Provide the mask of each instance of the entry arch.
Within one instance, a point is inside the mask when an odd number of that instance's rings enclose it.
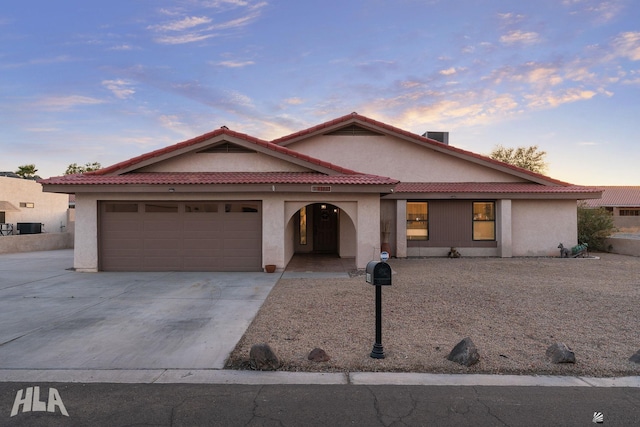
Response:
[[[338,208],[337,235],[337,254],[344,258],[357,256],[357,202],[353,201],[337,201],[333,200],[321,201],[314,201],[305,200],[301,201],[285,201],[285,251],[287,264],[296,252],[302,252],[313,253],[313,248],[311,244],[308,246],[300,244],[299,219],[299,215],[301,208],[305,207],[312,212],[315,207],[325,205],[329,208]],[[307,224],[307,230],[313,232],[312,224]]]

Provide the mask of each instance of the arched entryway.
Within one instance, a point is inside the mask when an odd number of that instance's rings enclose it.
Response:
[[[355,265],[356,247],[356,229],[349,212],[354,210],[350,203],[340,202],[315,202],[290,206],[288,210],[291,216],[288,222],[287,230],[290,237],[290,260],[295,257],[299,261],[302,257],[305,263],[316,267],[332,258],[339,260],[344,260],[335,265]]]

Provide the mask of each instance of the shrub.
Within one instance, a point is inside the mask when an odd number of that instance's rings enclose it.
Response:
[[[612,214],[602,207],[598,208],[588,208],[584,203],[580,203],[577,210],[578,218],[578,242],[588,244],[590,250],[597,250],[606,251],[604,240],[617,230],[613,222],[613,218]]]

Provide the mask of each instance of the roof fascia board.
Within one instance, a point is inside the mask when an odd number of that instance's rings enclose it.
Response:
[[[369,184],[205,184],[183,185],[170,185],[164,184],[150,185],[146,184],[142,185],[135,184],[109,185],[46,185],[42,186],[44,192],[73,194],[88,193],[96,194],[103,193],[125,193],[130,194],[151,193],[155,194],[162,193],[171,196],[178,194],[223,193],[304,193],[325,194],[329,197],[336,193],[388,193],[393,191],[393,185]],[[330,192],[318,192],[311,189],[318,185],[332,187]]]
[[[394,193],[383,196],[382,199],[405,200],[466,200],[470,199],[479,200],[501,200],[505,199],[520,200],[548,200],[552,199],[559,200],[574,200],[599,199],[599,193],[579,193],[575,192],[565,193],[497,193],[490,192],[486,193],[481,192],[449,193],[431,193]]]

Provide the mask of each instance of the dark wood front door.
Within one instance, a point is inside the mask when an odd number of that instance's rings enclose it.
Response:
[[[338,219],[338,208],[329,204],[314,204],[314,211],[313,219],[314,223],[314,236],[313,240],[314,244],[314,252],[331,253],[337,253]]]

